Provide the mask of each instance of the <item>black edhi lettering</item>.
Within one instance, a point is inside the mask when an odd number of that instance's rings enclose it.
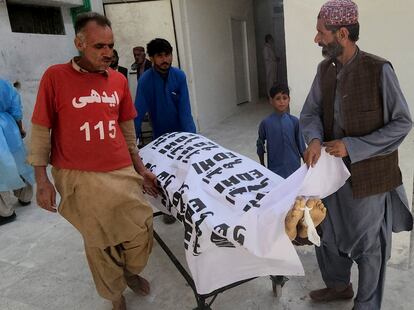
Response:
[[[200,228],[201,223],[203,222],[205,218],[206,218],[210,215],[214,215],[214,213],[210,211],[208,212],[202,213],[199,220],[195,222],[195,226],[196,236],[194,243],[193,250],[193,255],[197,256],[201,254],[202,253],[197,250],[200,248],[199,239],[202,235],[202,232]]]
[[[248,186],[248,191],[250,192],[257,191],[266,187],[268,184],[269,179],[267,178],[264,179],[260,181],[260,184],[256,185],[252,185]]]
[[[241,226],[236,226],[233,233],[233,239],[241,245],[243,246],[245,240],[245,236],[240,232],[241,230],[246,231],[245,227]]]
[[[218,247],[235,248],[235,246],[226,238],[229,227],[227,224],[223,223],[224,224],[217,225],[212,232],[210,239],[210,241],[216,245]]]

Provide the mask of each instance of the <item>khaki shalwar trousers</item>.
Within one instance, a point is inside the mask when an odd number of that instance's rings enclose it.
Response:
[[[53,168],[52,173],[56,187],[61,196],[61,201],[58,209],[60,214],[74,226],[81,234],[83,238],[87,260],[99,295],[106,299],[113,301],[119,299],[127,284],[125,276],[140,273],[146,265],[152,248],[153,241],[152,218],[152,210],[142,194],[142,177],[137,174],[131,166],[117,170],[108,172],[90,172]]]

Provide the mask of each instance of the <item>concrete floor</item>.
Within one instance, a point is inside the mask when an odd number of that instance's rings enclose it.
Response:
[[[0,310],[22,310],[111,309],[111,305],[97,295],[84,257],[82,241],[77,231],[60,216],[42,210],[33,203],[27,207],[17,207],[17,221],[0,227]],[[312,247],[303,247],[298,249],[306,272],[306,277],[292,277],[283,289],[281,298],[273,297],[269,278],[259,278],[221,294],[213,304],[213,309],[244,309],[248,310],[285,309],[299,310],[310,309],[352,309],[352,301],[335,303],[319,304],[312,303],[307,295],[309,291],[323,286]],[[125,295],[129,309],[162,309],[175,310],[193,309],[196,305],[192,291],[156,242],[149,263],[143,274],[151,283],[152,291],[148,297],[140,297],[127,290]],[[238,113],[213,129],[203,132],[204,135],[226,147],[255,159],[256,129],[260,120],[272,110],[266,103],[241,105]],[[414,277],[414,268],[409,269],[409,252],[410,234],[399,234],[394,238],[393,255],[388,268],[383,309],[410,310],[414,308],[414,291],[411,279]],[[168,227],[156,219],[155,228],[164,240],[179,258],[184,263],[184,253],[182,245],[183,230],[178,223]],[[402,164],[406,179],[411,180],[409,188],[412,193],[412,171],[409,159],[412,147],[403,145]],[[353,284],[357,285],[357,270],[353,271]],[[297,115],[297,111],[291,112]]]

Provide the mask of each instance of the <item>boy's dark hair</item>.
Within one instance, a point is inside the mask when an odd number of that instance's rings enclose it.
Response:
[[[285,94],[288,96],[290,96],[290,91],[288,86],[284,84],[279,84],[272,86],[272,87],[269,92],[270,97],[273,98],[279,93]]]
[[[152,40],[147,44],[147,52],[150,57],[152,57],[156,54],[164,53],[168,54],[172,54],[173,49],[171,45],[167,40],[161,38],[157,38]]]
[[[82,13],[77,16],[75,22],[74,26],[75,30],[75,34],[77,34],[82,31],[86,24],[90,22],[91,21],[95,21],[98,25],[103,26],[107,26],[111,29],[111,23],[109,19],[105,16],[95,12],[85,12],[87,13]]]

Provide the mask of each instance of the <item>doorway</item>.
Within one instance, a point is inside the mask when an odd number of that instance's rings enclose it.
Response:
[[[277,82],[280,83],[287,84],[288,80],[287,72],[285,38],[284,17],[284,0],[253,0],[254,6],[255,26],[258,72],[259,94],[262,97],[267,97],[268,91],[266,85],[266,73],[263,52],[265,40],[265,36],[269,34],[274,38],[274,49],[277,59],[278,57],[277,70]]]
[[[251,101],[250,90],[248,52],[247,32],[247,28],[246,21],[239,19],[231,18],[231,29],[232,37],[233,51],[235,74],[235,81],[237,104],[240,104]]]

